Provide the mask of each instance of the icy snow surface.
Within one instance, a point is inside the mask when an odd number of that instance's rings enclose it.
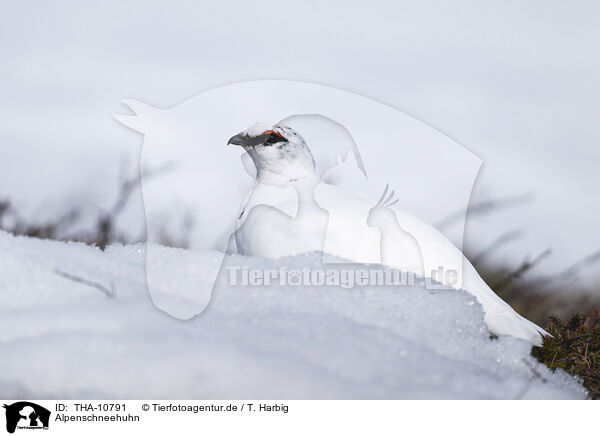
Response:
[[[37,240],[12,236],[0,231],[0,397],[9,398],[317,398],[528,398],[584,398],[584,391],[577,381],[563,372],[552,373],[529,356],[530,347],[525,341],[504,337],[490,341],[480,306],[466,292],[430,292],[419,288],[361,287],[346,289],[331,287],[248,287],[227,285],[230,271],[223,269],[207,311],[188,321],[176,319],[155,308],[147,292],[144,268],[145,246],[110,246],[105,252],[80,244]],[[194,295],[193,288],[202,278],[203,267],[221,258],[215,253],[198,253],[154,246],[153,255],[164,257],[164,272],[153,277],[164,291],[152,297],[160,305],[194,306],[209,297]],[[319,256],[313,254],[272,261],[228,255],[227,264],[276,269],[283,265],[295,268],[319,265]],[[97,288],[62,277],[57,270],[116,289],[116,297],[109,298]]]

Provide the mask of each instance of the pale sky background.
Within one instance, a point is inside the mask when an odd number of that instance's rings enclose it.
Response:
[[[126,156],[134,166],[143,138],[112,120],[112,114],[126,112],[119,101],[129,96],[159,107],[171,107],[207,89],[233,82],[260,79],[282,79],[308,81],[341,88],[387,103],[425,122],[458,141],[485,161],[473,194],[476,200],[532,193],[531,202],[487,217],[470,220],[466,229],[466,246],[481,249],[506,230],[521,229],[524,237],[495,253],[498,259],[514,262],[552,247],[554,255],[540,268],[556,272],[600,249],[599,223],[600,101],[600,4],[594,1],[400,2],[211,2],[150,2],[138,0],[88,4],[74,1],[40,2],[21,1],[4,4],[0,22],[0,197],[12,199],[22,211],[42,216],[69,204],[107,205],[115,194],[121,163]],[[144,221],[139,194],[125,217],[131,227]]]

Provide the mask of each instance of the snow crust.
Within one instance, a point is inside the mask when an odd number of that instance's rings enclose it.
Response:
[[[318,254],[303,255],[274,261],[228,255],[206,311],[188,322],[173,318],[155,307],[146,289],[145,245],[109,246],[105,252],[77,243],[65,243],[16,237],[0,231],[0,398],[76,399],[81,398],[260,398],[461,399],[583,399],[586,393],[577,380],[561,371],[553,373],[529,356],[530,346],[524,341],[507,337],[491,340],[479,304],[467,292],[430,292],[416,286],[399,288],[374,286],[345,289],[332,287],[268,286],[263,287],[229,286],[227,265],[277,269],[283,265],[296,269],[320,264]],[[218,252],[197,252],[153,246],[152,255],[163,259],[164,271],[152,276],[156,286],[152,298],[164,304],[192,306],[211,297],[194,293],[207,265],[222,258]],[[98,289],[60,276],[62,271],[117,291],[111,299]],[[343,269],[360,267],[344,265]]]

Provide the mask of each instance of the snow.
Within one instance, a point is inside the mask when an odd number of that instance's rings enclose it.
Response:
[[[416,286],[404,288],[366,286],[346,289],[332,287],[228,286],[229,270],[223,268],[206,311],[187,322],[172,317],[154,307],[146,289],[144,245],[110,246],[104,252],[82,244],[37,240],[0,233],[0,396],[7,398],[287,398],[323,398],[582,399],[585,391],[575,379],[561,371],[553,373],[529,356],[530,347],[526,342],[506,336],[490,341],[480,305],[466,292],[429,292]],[[162,305],[194,306],[210,297],[192,292],[203,279],[203,271],[221,256],[216,252],[197,252],[153,246],[152,255],[164,261],[164,272],[154,274],[153,299]],[[311,254],[271,261],[234,255],[226,256],[226,265],[265,269],[317,267],[320,256]],[[102,291],[56,274],[57,270],[116,289],[116,296],[108,299]],[[344,264],[343,269],[361,267]]]

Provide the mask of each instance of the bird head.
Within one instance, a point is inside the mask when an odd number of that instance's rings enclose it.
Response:
[[[306,142],[301,135],[292,128],[278,124],[256,123],[229,139],[228,144],[241,146],[251,158],[256,168],[257,174],[257,180],[263,183],[279,186],[288,186],[293,183],[314,182],[318,180],[314,158]]]
[[[393,190],[388,194],[389,185],[386,185],[385,189],[376,205],[370,209],[366,224],[371,227],[379,227],[383,226],[388,222],[394,222],[396,218],[395,214],[391,207],[399,201],[398,199],[394,199],[395,191]]]

